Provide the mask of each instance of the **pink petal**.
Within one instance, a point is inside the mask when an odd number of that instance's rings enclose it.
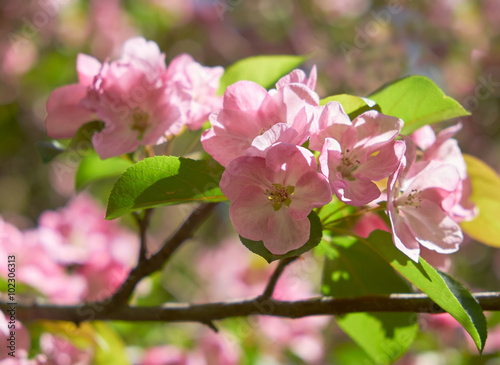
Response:
[[[287,209],[282,208],[269,216],[268,230],[266,235],[263,239],[263,242],[266,248],[272,253],[276,255],[280,255],[301,247],[308,241],[310,233],[310,221],[306,218],[302,220],[294,220],[288,213]]]
[[[130,129],[131,128],[120,126],[108,127],[106,126],[102,131],[93,135],[92,142],[95,150],[102,159],[111,158],[109,157],[117,156],[135,151],[139,147],[140,143],[138,139],[138,132]]]
[[[423,200],[419,208],[413,207],[403,207],[407,221],[415,235],[418,242],[429,249],[444,254],[456,252],[463,239],[463,235],[460,226],[455,222],[441,209],[439,205],[427,200]]]
[[[372,202],[380,196],[380,191],[376,184],[366,179],[360,179],[358,178],[351,181],[347,180],[330,180],[333,191],[340,200],[350,205],[357,206],[361,206]]]
[[[285,143],[279,143],[266,151],[267,179],[273,183],[278,183],[284,186],[295,186],[302,175],[309,171],[317,171],[317,164],[314,155],[308,150],[298,146]]]
[[[236,200],[233,201],[229,209],[231,221],[237,233],[243,237],[251,240],[258,241],[263,240],[269,233],[268,224],[270,217],[276,213],[264,190],[256,186],[247,186],[244,191],[241,191]],[[283,208],[279,211],[286,211]]]
[[[296,184],[289,208],[289,213],[292,218],[296,220],[301,220],[307,217],[313,208],[320,207],[329,203],[332,198],[332,194],[330,186],[326,177],[314,171],[309,171],[301,176]]]
[[[361,164],[353,175],[367,178],[373,181],[377,181],[385,178],[394,172],[399,165],[404,155],[406,148],[406,144],[402,141],[396,141],[384,148],[376,155],[369,156],[367,161]]]
[[[431,161],[414,167],[418,169],[418,166],[423,166],[408,188],[409,189],[416,189],[422,191],[429,189],[441,189],[448,192],[452,192],[455,191],[460,183],[460,177],[457,170],[454,166],[436,161]]]
[[[259,85],[250,81],[239,81],[234,84],[228,86],[224,94],[223,104],[223,108],[243,111],[258,111],[268,95],[267,91]]]
[[[436,136],[431,126],[425,125],[414,132],[409,136],[419,148],[424,151],[434,144],[436,140]]]
[[[266,174],[266,162],[264,158],[251,156],[240,156],[229,163],[223,174],[219,185],[222,192],[229,200],[234,201],[242,194],[246,194],[246,190],[248,186],[258,186],[262,192],[268,188],[270,188],[272,183],[265,178]]]
[[[47,104],[47,116],[45,121],[48,135],[52,138],[71,138],[81,126],[94,118],[94,113],[78,104],[86,96],[87,90],[85,86],[78,84],[71,84],[54,90],[49,97]]]
[[[394,139],[399,133],[403,125],[403,121],[395,117],[385,115],[374,110],[370,110],[360,115],[353,120],[353,124],[358,132],[358,141],[355,146],[358,148],[364,146],[361,148],[368,150],[370,154],[380,149]]]
[[[79,82],[81,85],[88,86],[92,84],[95,76],[98,75],[101,69],[102,65],[97,59],[88,55],[84,54],[78,54],[77,59],[77,69]]]
[[[320,108],[321,112],[316,123],[312,128],[309,146],[311,149],[319,151],[322,149],[325,139],[329,137],[336,138],[334,137],[340,138],[340,135],[345,128],[351,126],[352,124],[340,103],[336,102],[330,102]],[[341,125],[345,126],[342,128],[339,126]]]
[[[332,174],[332,178],[335,178],[336,174],[336,167],[342,158],[342,152],[341,147],[338,141],[332,138],[327,138],[324,143],[319,159],[321,172],[328,178],[330,177],[330,166],[332,166],[333,173]]]
[[[279,142],[293,143],[293,141],[297,138],[298,134],[296,130],[290,127],[284,123],[279,123],[274,125],[268,130],[261,135],[257,136],[252,142],[251,147],[247,150],[247,154],[253,156],[258,156],[265,157],[265,151],[271,146]]]
[[[399,215],[392,209],[388,209],[388,214],[391,222],[393,237],[393,241],[396,247],[406,255],[413,261],[418,263],[420,248],[419,242],[415,238],[415,236],[408,225],[406,223],[403,217]]]

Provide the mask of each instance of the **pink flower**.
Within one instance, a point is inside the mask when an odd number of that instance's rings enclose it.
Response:
[[[312,209],[327,204],[331,199],[331,190],[325,177],[317,171],[317,163],[312,153],[301,147],[284,143],[278,143],[267,150],[265,157],[251,156],[242,156],[230,162],[222,177],[220,185],[221,191],[232,203],[230,209],[230,218],[235,229],[241,236],[251,240],[258,241],[262,240],[265,246],[274,254],[282,254],[300,247],[306,243],[309,238],[310,228],[310,223],[307,217]]]
[[[84,349],[80,349],[67,340],[63,338],[47,333],[43,333],[40,337],[40,347],[43,355],[46,359],[40,364],[55,365],[89,365],[93,363],[93,349],[88,347]]]
[[[414,132],[411,136],[412,139],[419,148],[424,151],[420,161],[428,161],[435,160],[450,164],[456,167],[459,174],[461,182],[455,192],[456,196],[453,200],[450,213],[454,220],[458,222],[465,220],[471,220],[478,214],[478,210],[473,203],[468,200],[471,194],[471,188],[470,181],[468,177],[466,164],[456,139],[452,138],[462,127],[460,123],[442,130],[436,135],[431,127],[427,125]],[[459,200],[459,204],[455,204],[455,199]]]
[[[388,196],[387,209],[392,226],[394,245],[414,261],[418,262],[420,250],[420,245],[438,253],[445,254],[456,252],[463,239],[463,235],[459,225],[450,217],[448,208],[449,204],[449,198],[454,196],[455,192],[461,181],[457,169],[452,165],[434,161],[428,161],[415,163],[415,146],[408,138],[406,142],[408,151],[399,168],[388,180]]]
[[[175,99],[175,104],[179,106],[183,123],[193,130],[199,129],[205,121],[207,121],[210,113],[222,108],[222,97],[216,95],[218,90],[220,79],[225,70],[221,67],[206,67],[193,60],[191,56],[187,54],[181,54],[172,60],[168,67],[166,77],[168,83],[176,91],[172,94]]]
[[[375,111],[368,111],[359,116],[351,123],[348,117],[344,117],[342,108],[336,103],[327,103],[319,119],[319,128],[316,137],[315,147],[319,146],[324,137],[324,145],[319,159],[322,173],[329,179],[332,189],[340,200],[348,204],[356,206],[367,204],[376,199],[380,196],[380,191],[374,182],[385,178],[395,171],[400,162],[405,150],[405,144],[401,141],[394,141],[404,123],[399,119],[381,114]],[[311,144],[315,140],[311,139]]]
[[[187,355],[180,349],[176,347],[172,346],[158,346],[149,348],[146,352],[139,365],[187,365]]]
[[[226,88],[223,100],[223,109],[210,115],[211,129],[204,132],[201,140],[204,148],[212,157],[225,166],[234,158],[246,155],[264,156],[267,148],[276,143],[283,142],[300,145],[308,139],[310,126],[314,117],[315,109],[319,104],[319,97],[306,85],[299,83],[293,83],[284,85],[277,90],[267,91],[256,83],[248,81],[240,81]]]
[[[177,133],[182,127],[178,110],[171,102],[164,78],[166,73],[165,56],[154,42],[138,37],[127,40],[123,46],[121,59],[101,64],[90,56],[78,55],[77,68],[79,76],[79,84],[69,85],[55,90],[48,99],[46,125],[49,136],[56,138],[67,138],[72,136],[81,125],[97,118],[103,121],[105,125],[102,131],[94,134],[92,141],[95,149],[102,158],[106,158],[134,151],[139,145],[150,145],[163,142],[165,135]]]
[[[101,132],[93,134],[92,142],[96,151],[102,159],[134,151],[141,145],[154,145],[166,141],[163,136],[178,133],[182,127],[178,108],[171,104],[170,95],[163,79],[166,68],[164,61],[165,57],[154,42],[147,42],[142,38],[133,38],[124,43],[121,59],[104,64],[99,74],[95,79],[85,98],[80,102],[89,109],[94,111],[98,118],[104,122],[105,126]]]

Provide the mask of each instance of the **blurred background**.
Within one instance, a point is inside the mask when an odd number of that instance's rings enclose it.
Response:
[[[188,53],[204,65],[225,67],[244,57],[265,54],[308,54],[310,58],[303,67],[307,73],[314,64],[319,70],[317,91],[321,97],[343,93],[365,96],[386,83],[406,75],[419,74],[430,77],[449,95],[461,103],[473,115],[462,119],[463,128],[457,137],[463,152],[479,157],[500,172],[500,0],[436,0],[432,1],[320,0],[304,1],[282,0],[122,0],[1,0],[0,5],[0,212],[4,219],[22,229],[34,227],[43,210],[61,208],[74,194],[74,174],[78,161],[42,163],[35,146],[36,141],[49,141],[44,129],[45,105],[49,93],[57,87],[76,82],[75,62],[78,53],[90,54],[100,60],[118,58],[122,42],[137,34],[157,42],[169,61],[179,54]],[[492,354],[480,360],[466,349],[464,335],[451,325],[453,332],[449,337],[436,335],[433,331],[422,332],[412,351],[400,363],[424,364],[499,364]],[[500,290],[500,256],[496,250],[468,240],[454,257],[452,273],[475,290]],[[336,338],[336,345],[326,344],[323,354],[335,348],[335,359],[357,349],[331,325],[321,324],[318,328],[329,331],[330,338]],[[91,194],[105,202],[109,184],[95,187]],[[182,251],[179,260],[183,270],[189,270],[187,263],[183,264],[199,247]],[[306,357],[291,351],[287,361],[307,363]],[[230,229],[221,224],[220,232],[212,235],[214,243]],[[258,346],[255,342],[243,348],[246,357]],[[127,329],[121,328],[128,341],[134,341]],[[270,355],[269,364],[285,362]],[[423,353],[430,358],[429,362],[418,362]],[[437,331],[448,327],[437,320]],[[431,320],[423,327],[434,328]],[[134,345],[142,346],[143,339]],[[492,353],[500,349],[500,342]],[[184,301],[191,298],[185,293]]]

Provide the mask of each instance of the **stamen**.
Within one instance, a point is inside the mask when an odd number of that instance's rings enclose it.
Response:
[[[291,203],[291,197],[294,192],[294,187],[292,186],[283,187],[281,184],[272,184],[273,188],[270,192],[267,188],[265,194],[268,195],[268,198],[275,211],[278,211],[281,207],[284,202],[287,208]]]
[[[148,121],[149,117],[149,114],[145,112],[138,108],[136,108],[133,112],[133,124],[131,124],[130,128],[139,132],[138,140],[142,140],[144,134],[146,130],[149,125]]]

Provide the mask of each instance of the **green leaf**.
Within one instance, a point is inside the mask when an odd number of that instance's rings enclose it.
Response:
[[[75,186],[77,190],[80,190],[92,182],[105,178],[121,175],[125,170],[133,164],[131,161],[121,157],[114,157],[103,160],[94,152],[92,152],[81,161],[76,172],[75,181]]]
[[[72,139],[67,151],[77,152],[81,151],[81,154],[86,155],[88,151],[92,150],[92,137],[95,132],[101,131],[104,127],[104,123],[100,121],[92,121],[81,126],[75,134]]]
[[[255,56],[246,58],[238,61],[227,68],[221,79],[220,83],[219,94],[222,95],[228,86],[240,80],[247,80],[255,82],[267,89],[274,87],[275,83],[283,76],[300,66],[307,58],[306,56],[284,55],[267,55],[265,56]]]
[[[470,115],[459,103],[450,97],[446,96],[443,92],[433,81],[426,77],[422,76],[410,76],[396,81],[385,86],[371,94],[369,98],[375,101],[380,107],[382,113],[400,118],[405,122],[401,133],[405,135],[410,134],[417,129],[425,125],[458,117]]]
[[[500,178],[495,171],[479,159],[469,155],[463,155],[467,165],[468,175],[471,181],[472,189],[472,193],[470,199],[476,206],[479,210],[479,214],[474,220],[467,222],[461,222],[462,229],[470,236],[474,239],[487,245],[496,247],[500,247],[500,222],[497,215],[500,211]]]
[[[322,236],[322,228],[321,223],[317,215],[313,211],[309,214],[308,218],[310,222],[310,237],[308,241],[301,247],[297,249],[290,251],[285,254],[281,255],[274,255],[264,246],[263,241],[254,241],[244,238],[240,236],[241,242],[251,251],[264,258],[269,264],[273,261],[285,258],[298,256],[312,249],[320,243]]]
[[[322,288],[323,294],[335,297],[347,297],[377,295],[388,295],[392,293],[410,293],[411,289],[405,280],[384,260],[371,249],[354,238],[337,236],[331,240],[336,244],[332,244],[325,263]],[[412,313],[353,313],[337,317],[337,323],[374,361],[380,364],[390,364],[405,353],[414,340],[418,331],[417,316]]]
[[[65,149],[63,145],[54,139],[53,141],[40,141],[36,142],[36,147],[39,154],[41,158],[43,163],[48,163],[56,157],[65,151]]]
[[[398,272],[423,292],[429,296],[433,301],[457,320],[471,336],[480,352],[483,350],[487,335],[486,322],[482,309],[470,292],[465,287],[449,276],[436,270],[423,259],[419,258],[419,263],[414,262],[394,246],[391,234],[377,230],[372,233],[368,239],[357,238],[362,242],[372,249],[385,260]]]
[[[223,201],[228,199],[220,192],[219,183],[224,168],[212,159],[204,160],[195,160],[172,156],[157,156],[148,158],[132,166],[125,171],[114,185],[109,198],[106,218],[111,219],[139,210],[158,206],[197,202],[198,203],[206,203]]]
[[[126,351],[126,347],[124,342],[120,336],[107,323],[99,321],[95,321],[91,323],[96,332],[95,340],[97,344],[93,361],[93,364],[98,365],[125,365],[130,364]]]
[[[320,105],[324,105],[331,101],[335,101],[339,102],[342,106],[345,112],[350,118],[352,120],[361,114],[369,110],[374,109],[380,111],[380,107],[376,103],[376,102],[367,98],[346,94],[340,94],[325,98],[320,101]]]

